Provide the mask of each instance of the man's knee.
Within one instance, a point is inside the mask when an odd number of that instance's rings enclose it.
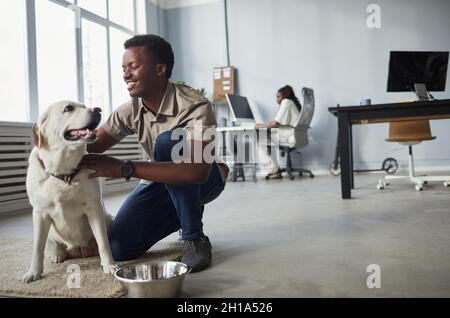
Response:
[[[171,155],[173,147],[185,138],[184,131],[181,131],[181,134],[176,134],[172,131],[165,131],[158,135],[155,144],[154,149],[155,157],[156,161],[172,161]]]

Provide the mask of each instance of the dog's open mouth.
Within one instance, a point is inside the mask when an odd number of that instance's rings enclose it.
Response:
[[[95,129],[99,123],[98,121],[93,121],[87,126],[80,129],[73,129],[69,130],[64,133],[64,138],[69,141],[76,141],[80,139],[86,140],[87,141],[91,141],[95,140],[96,136]]]

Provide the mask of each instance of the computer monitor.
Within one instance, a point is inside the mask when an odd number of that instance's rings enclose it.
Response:
[[[449,52],[430,52],[418,51],[414,52],[406,51],[390,51],[389,70],[387,89],[388,92],[396,92],[415,91],[420,99],[429,99],[429,91],[445,91],[448,61]]]
[[[226,98],[231,111],[232,117],[232,121],[240,123],[238,124],[253,123],[255,122],[250,106],[246,97],[237,95],[226,94]]]

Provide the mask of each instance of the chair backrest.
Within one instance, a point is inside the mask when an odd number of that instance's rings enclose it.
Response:
[[[418,120],[416,121],[392,122],[389,123],[389,137],[385,140],[390,142],[409,143],[418,143],[427,140],[431,140],[435,139],[431,132],[429,120]]]
[[[396,142],[404,144],[416,144],[426,140],[432,140],[436,138],[432,136],[431,132],[429,120],[420,120],[398,122],[389,122],[389,136],[385,141],[392,142]],[[412,100],[403,100],[399,102],[409,102]]]
[[[303,103],[300,115],[297,124],[297,126],[308,126],[308,128],[313,117],[315,105],[314,93],[313,89],[304,87],[302,90],[303,102]]]
[[[294,132],[295,140],[295,148],[299,148],[304,147],[308,144],[308,130],[313,117],[315,106],[315,102],[314,93],[313,89],[304,87],[302,90],[303,99],[303,103],[300,115]]]

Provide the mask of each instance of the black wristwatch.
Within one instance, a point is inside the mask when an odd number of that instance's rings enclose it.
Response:
[[[121,170],[122,174],[126,181],[130,181],[130,179],[133,173],[133,169],[134,167],[132,161],[128,160],[124,160],[126,161],[123,161]]]

